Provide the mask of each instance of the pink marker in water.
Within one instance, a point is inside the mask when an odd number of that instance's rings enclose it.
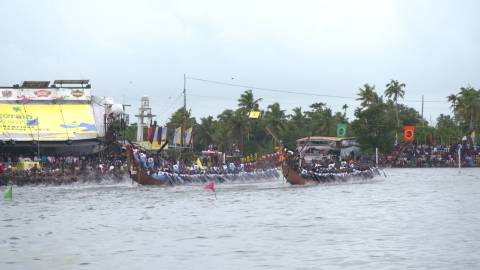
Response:
[[[215,183],[213,182],[208,183],[205,187],[205,189],[208,189],[213,191],[214,193],[215,191]]]

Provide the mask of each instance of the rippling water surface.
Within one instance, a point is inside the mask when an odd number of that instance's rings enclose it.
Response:
[[[394,169],[385,171],[387,176],[361,182],[298,187],[291,187],[280,179],[257,182],[217,184],[217,196],[197,185],[161,188],[135,186],[128,181],[118,184],[92,184],[57,186],[14,187],[14,200],[0,202],[0,269],[261,269],[480,269],[480,169],[464,169],[460,172],[456,169]]]

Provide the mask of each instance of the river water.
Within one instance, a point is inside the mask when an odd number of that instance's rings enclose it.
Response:
[[[216,195],[199,185],[168,187],[145,187],[133,185],[129,182],[54,186],[13,187],[14,200],[0,202],[0,269],[326,269],[480,269],[480,169],[411,169],[392,169],[384,171],[388,177],[378,177],[373,180],[302,187],[292,187],[280,179],[250,182],[218,184]]]

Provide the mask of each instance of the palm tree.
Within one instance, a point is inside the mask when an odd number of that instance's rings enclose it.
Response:
[[[357,100],[361,101],[361,107],[367,108],[374,104],[378,103],[380,99],[378,95],[375,91],[375,86],[370,86],[369,84],[365,84],[364,83],[363,88],[359,88],[359,91]]]
[[[405,92],[403,89],[406,85],[404,83],[400,83],[399,81],[391,79],[389,83],[386,86],[386,88],[384,92],[385,96],[390,99],[395,103],[395,108],[397,124],[397,131],[399,128],[399,124],[398,103],[398,98],[402,98],[403,99]]]
[[[343,118],[346,118],[346,113],[349,106],[346,104],[345,103],[342,107],[343,111]]]
[[[267,107],[267,112],[265,113],[265,117],[264,117],[268,127],[278,136],[279,133],[284,129],[285,125],[286,116],[285,114],[285,110],[281,110],[280,105],[277,101]]]
[[[201,146],[203,148],[207,147],[209,145],[214,143],[214,136],[213,132],[215,131],[217,122],[212,116],[208,116],[208,117],[200,119],[200,122],[194,130],[195,134],[194,133],[196,144],[197,145]]]
[[[246,90],[240,97],[238,100],[238,105],[240,110],[241,110],[245,113],[247,113],[253,110],[254,110],[258,111],[259,107],[259,102],[262,101],[262,98],[256,99],[255,101],[254,96],[252,90]]]
[[[451,101],[454,106],[454,111],[464,123],[464,124],[468,125],[468,130],[469,132],[475,129],[477,120],[478,120],[480,112],[480,91],[475,90],[473,87],[467,86],[469,87],[461,87],[460,91],[454,100],[449,97],[449,101]]]
[[[451,104],[451,109],[454,111],[457,105],[457,95],[453,94],[452,94],[447,97],[448,102],[452,103]]]
[[[214,135],[214,140],[219,146],[222,151],[227,152],[230,148],[232,142],[234,141],[235,137],[232,137],[231,131],[232,121],[235,113],[233,110],[227,109],[217,116],[218,122],[218,126],[216,130],[215,128]]]
[[[235,114],[236,125],[240,125],[243,127],[237,127],[239,133],[236,136],[240,136],[239,141],[239,148],[243,155],[244,151],[244,139],[245,133],[247,136],[247,141],[250,137],[250,133],[251,127],[250,119],[248,117],[248,113],[252,111],[259,111],[259,102],[262,101],[262,98],[255,99],[252,90],[246,90],[240,97],[238,100],[238,105],[239,107]]]
[[[325,103],[319,102],[310,105],[311,111],[304,112],[306,113],[309,129],[312,135],[321,135],[330,136],[332,131],[333,121],[333,117],[331,109],[327,107]]]

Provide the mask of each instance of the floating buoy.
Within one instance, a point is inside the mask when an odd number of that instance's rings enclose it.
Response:
[[[11,186],[5,191],[4,195],[4,199],[7,200],[12,200],[13,194],[12,190],[12,186]]]

